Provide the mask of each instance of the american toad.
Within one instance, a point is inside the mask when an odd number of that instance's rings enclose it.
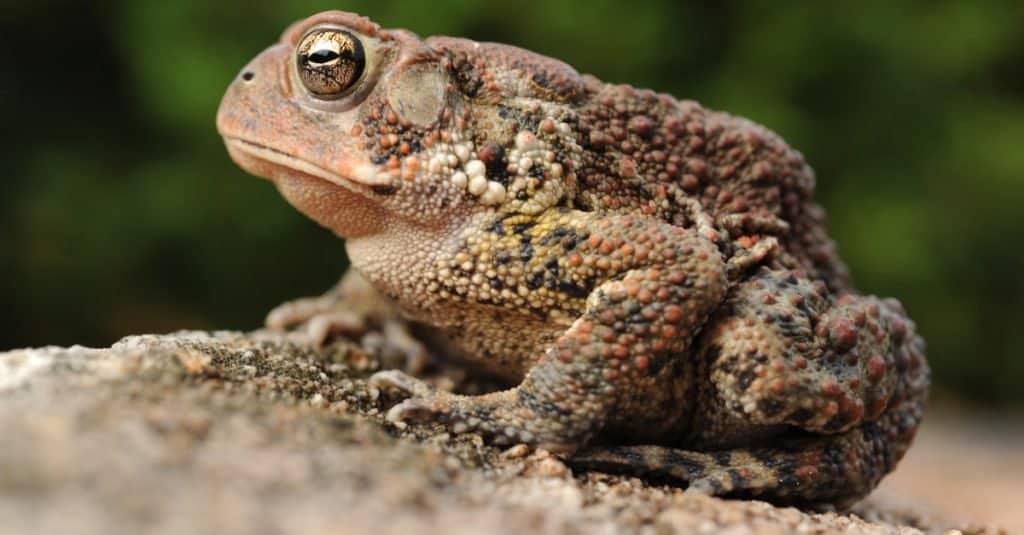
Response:
[[[388,412],[393,420],[444,422],[455,433],[476,432],[500,444],[524,443],[563,453],[579,468],[621,470],[683,480],[694,492],[760,497],[778,502],[845,502],[868,493],[905,453],[920,422],[929,376],[921,339],[898,301],[857,294],[825,230],[824,212],[813,200],[815,177],[801,155],[760,125],[663,94],[602,82],[559,61],[510,46],[446,37],[419,38],[406,30],[386,30],[358,15],[327,11],[291,26],[279,41],[248,64],[226,92],[217,121],[233,160],[252,173],[269,178],[292,205],[344,239],[354,270],[413,319],[442,333],[462,357],[518,386],[482,396],[464,396],[438,390],[399,371],[380,372],[372,380],[412,395]],[[342,290],[331,297],[289,305],[272,315],[271,323],[284,326],[303,319],[346,318],[347,298]],[[331,320],[315,323],[320,337],[329,335]]]

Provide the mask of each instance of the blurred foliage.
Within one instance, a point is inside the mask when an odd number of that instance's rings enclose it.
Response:
[[[230,163],[212,124],[221,93],[243,64],[275,40],[289,22],[331,7],[360,12],[389,27],[407,27],[422,35],[445,34],[512,43],[567,61],[581,71],[690,98],[765,123],[805,153],[818,172],[820,197],[830,212],[831,231],[864,291],[901,297],[925,335],[940,391],[990,403],[1024,403],[1024,329],[1019,325],[1024,307],[1024,54],[1024,4],[1013,1],[822,2],[784,3],[766,1],[706,2],[595,0],[575,3],[543,1],[228,0],[201,2],[39,0],[4,4],[0,24],[6,46],[0,84],[8,168],[0,182],[0,348],[51,343],[107,344],[127,333],[185,328],[251,328],[269,307],[285,299],[326,290],[347,264],[340,243],[283,203],[269,183],[245,175]]]

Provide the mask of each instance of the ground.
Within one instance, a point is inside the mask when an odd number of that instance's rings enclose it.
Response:
[[[451,436],[438,427],[396,427],[382,418],[392,401],[364,380],[389,359],[342,340],[320,351],[281,333],[260,331],[252,333],[220,332],[128,337],[108,349],[50,348],[0,353],[0,533],[381,533],[620,533],[890,533],[943,532],[954,528],[973,533],[1000,533],[997,529],[931,514],[903,489],[931,486],[923,472],[936,471],[926,465],[906,483],[901,468],[879,491],[847,513],[813,513],[751,501],[734,501],[684,494],[680,488],[650,485],[636,478],[574,473],[553,455],[520,447],[503,450],[485,445],[476,435]],[[942,440],[925,431],[919,450],[935,453],[927,444],[941,442],[940,452],[950,451]],[[436,370],[436,381],[463,384],[456,370]]]

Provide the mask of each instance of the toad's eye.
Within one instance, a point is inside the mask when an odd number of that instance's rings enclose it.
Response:
[[[309,92],[322,99],[332,99],[341,97],[358,82],[365,69],[365,55],[363,46],[357,37],[346,31],[338,29],[321,29],[310,32],[301,39],[296,51],[297,72],[302,83]]]

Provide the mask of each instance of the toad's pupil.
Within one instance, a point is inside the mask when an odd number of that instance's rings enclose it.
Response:
[[[317,64],[325,64],[337,59],[341,56],[338,53],[332,50],[320,49],[322,50],[316,50],[309,54],[309,62]]]

